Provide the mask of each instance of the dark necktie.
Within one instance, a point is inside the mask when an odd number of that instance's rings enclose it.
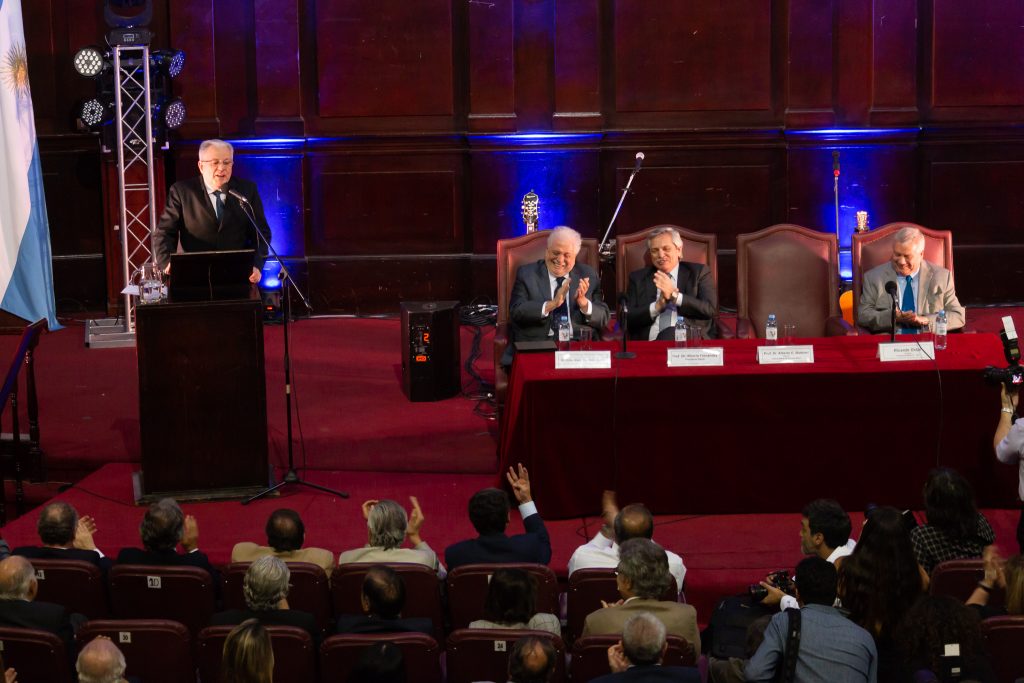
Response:
[[[219,191],[214,191],[215,203],[215,214],[217,219],[220,220],[223,214],[225,206],[223,199],[223,193]]]
[[[912,286],[912,276],[905,276],[905,287],[902,299],[901,308],[903,312],[915,312],[915,301]],[[916,334],[919,328],[910,327],[901,327],[899,332],[903,334]]]
[[[557,334],[560,321],[562,316],[568,317],[568,307],[567,303],[568,299],[568,292],[565,300],[564,299],[561,305],[551,311],[551,329]],[[565,276],[556,277],[556,285],[555,290],[556,292],[560,290],[565,280]]]

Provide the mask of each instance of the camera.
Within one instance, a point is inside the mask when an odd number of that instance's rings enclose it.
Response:
[[[795,596],[795,585],[789,575],[788,571],[783,569],[770,573],[766,579],[766,582],[781,590],[788,595]],[[752,584],[748,586],[748,592],[754,602],[761,602],[768,594],[768,590],[759,584]]]
[[[986,382],[995,386],[1004,385],[1008,391],[1014,391],[1024,383],[1024,369],[1019,364],[1021,353],[1015,332],[1010,337],[1005,330],[999,333],[1003,344],[1004,355],[1009,365],[1005,368],[997,368],[989,365],[983,372],[983,377]]]

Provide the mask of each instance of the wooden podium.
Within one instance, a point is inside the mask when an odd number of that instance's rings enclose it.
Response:
[[[136,309],[136,327],[139,386],[142,473],[136,488],[136,498],[145,502],[166,496],[184,499],[234,498],[254,494],[266,487],[269,481],[262,306],[258,298],[246,300],[141,304]]]

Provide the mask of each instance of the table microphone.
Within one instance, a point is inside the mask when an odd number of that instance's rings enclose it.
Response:
[[[621,293],[619,299],[621,313],[620,326],[622,333],[622,350],[616,353],[615,356],[618,359],[632,359],[636,357],[636,354],[627,350],[628,328],[628,323],[627,319],[628,315],[627,296]]]
[[[891,341],[895,342],[896,328],[895,321],[897,304],[898,286],[895,281],[890,280],[885,283],[885,291],[890,295],[892,300],[891,317]]]

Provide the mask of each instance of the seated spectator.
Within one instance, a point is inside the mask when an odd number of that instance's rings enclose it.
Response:
[[[438,573],[439,578],[443,579],[446,575],[444,567],[439,563],[437,555],[421,537],[419,533],[425,520],[417,498],[410,496],[412,510],[411,517],[407,517],[405,510],[397,502],[390,500],[367,500],[362,505],[362,512],[368,527],[368,544],[364,547],[343,552],[338,557],[338,565],[350,563],[413,563],[425,565]],[[412,548],[401,547],[407,537]]]
[[[315,641],[319,641],[321,633],[312,614],[304,611],[290,609],[287,600],[289,588],[290,571],[285,561],[273,556],[264,556],[253,562],[248,569],[244,578],[243,590],[247,609],[228,610],[214,615],[211,620],[211,625],[235,625],[247,620],[255,618],[265,625],[279,625],[294,626],[306,630]]]
[[[596,683],[625,683],[630,681],[645,682],[661,681],[683,683],[701,683],[700,671],[695,667],[667,666],[660,665],[668,649],[665,625],[650,613],[642,612],[628,619],[623,627],[622,640],[608,649],[608,660],[612,673],[592,680]]]
[[[87,561],[106,571],[113,563],[97,547],[93,538],[96,528],[95,522],[91,516],[79,517],[77,511],[70,504],[63,502],[54,502],[43,507],[38,520],[37,529],[42,546],[23,546],[15,549],[12,553],[31,559],[63,559]]]
[[[978,681],[982,683],[996,683],[996,677],[985,648],[979,617],[975,612],[952,597],[925,595],[911,608],[897,632],[896,643],[901,656],[902,672],[895,680],[906,681]]]
[[[509,520],[509,506],[508,497],[503,491],[496,489],[485,489],[476,493],[469,502],[468,510],[470,519],[479,536],[475,539],[463,540],[448,547],[445,552],[445,558],[449,571],[466,564],[483,563],[504,563],[519,562],[547,564],[551,557],[551,547],[548,533],[533,501],[527,469],[520,463],[517,471],[510,466],[507,477],[518,503],[526,533],[509,537],[504,533]]]
[[[35,601],[38,590],[38,585],[34,569],[26,557],[12,556],[0,562],[0,626],[44,630],[58,635],[65,643],[66,651],[70,654],[74,652],[73,647],[74,633],[85,620],[84,616],[74,613],[69,614],[63,606],[51,603]]]
[[[989,546],[984,552],[985,570],[983,578],[965,603],[977,610],[982,619],[997,616],[1012,615],[1016,616],[1024,615],[1024,556],[1018,554],[1004,561],[994,546]],[[989,599],[992,591],[997,588],[1002,589],[1005,593],[1005,607],[994,607],[989,604]]]
[[[641,504],[632,504],[618,510],[614,491],[605,491],[602,497],[602,515],[604,524],[600,531],[587,543],[576,549],[569,561],[568,572],[570,576],[579,569],[596,568],[614,568],[618,563],[619,545],[632,537],[653,539],[654,523],[651,511]],[[674,577],[678,593],[683,589],[686,569],[680,556],[666,549],[670,572]]]
[[[646,538],[633,538],[623,543],[620,548],[616,580],[622,600],[592,613],[586,617],[582,635],[621,634],[626,621],[631,617],[642,612],[649,612],[663,622],[669,634],[681,636],[693,647],[696,655],[700,655],[701,649],[696,612],[693,606],[672,601],[660,600],[673,580],[669,573],[666,552],[659,546]]]
[[[198,542],[199,534],[197,520],[191,515],[184,515],[180,507],[174,499],[166,498],[150,505],[140,525],[140,535],[144,549],[127,547],[122,549],[117,558],[117,564],[130,564],[164,566],[192,566],[204,569],[210,573],[215,589],[220,590],[219,574],[204,553],[198,550]],[[179,542],[185,552],[180,554],[175,550]]]
[[[548,683],[557,667],[556,652],[551,642],[547,639],[535,636],[527,636],[515,641],[509,654],[508,665],[508,683]]]
[[[268,545],[262,546],[252,542],[240,542],[235,545],[231,554],[231,562],[250,562],[260,557],[273,555],[287,562],[299,562],[315,564],[321,567],[329,578],[333,568],[334,560],[333,553],[325,549],[313,547],[303,548],[305,529],[303,522],[298,513],[290,509],[278,509],[273,512],[267,521],[265,529]]]
[[[469,628],[531,629],[548,631],[555,635],[561,635],[561,629],[558,617],[553,614],[536,612],[536,586],[533,577],[521,569],[496,569],[491,577],[484,606],[485,618],[471,622]]]
[[[348,683],[405,683],[407,678],[404,657],[401,648],[391,643],[383,642],[370,645],[362,651],[348,678]]]
[[[232,630],[225,641],[222,654],[221,679],[222,683],[272,683],[274,659],[270,635],[257,619],[249,619]]]
[[[986,518],[976,509],[973,492],[968,482],[953,470],[946,468],[932,469],[924,488],[924,499],[927,523],[911,530],[911,539],[916,559],[929,574],[940,563],[948,560],[980,558],[985,547],[995,542],[995,535]]]
[[[392,568],[384,566],[373,566],[368,571],[362,584],[361,604],[364,611],[364,615],[340,615],[337,621],[337,633],[371,633],[420,632],[434,636],[433,622],[428,618],[403,618],[401,614],[406,598],[404,581]]]
[[[106,636],[97,636],[80,650],[76,664],[76,670],[78,674],[78,683],[127,683],[124,675],[126,668],[126,663],[124,655],[114,643]]]

